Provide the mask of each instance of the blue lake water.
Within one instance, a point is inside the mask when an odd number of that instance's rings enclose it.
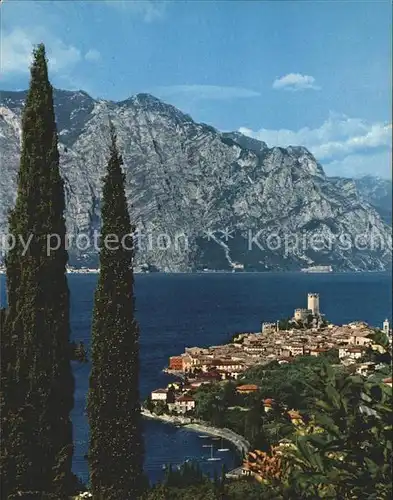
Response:
[[[167,274],[157,274],[137,275],[135,288],[137,313],[141,331],[141,394],[144,399],[152,389],[166,385],[170,379],[161,371],[167,365],[169,356],[183,352],[185,346],[205,346],[223,343],[235,332],[260,331],[261,320],[271,321],[292,315],[294,307],[306,307],[307,292],[316,292],[320,294],[321,311],[333,322],[344,323],[360,318],[374,325],[381,325],[386,316],[391,319],[392,276],[384,273],[352,274],[251,273]],[[162,464],[180,464],[187,458],[197,458],[206,472],[221,468],[223,463],[230,469],[239,464],[240,459],[234,449],[223,455],[222,462],[208,462],[209,449],[201,447],[206,442],[200,439],[196,433],[153,421],[144,421],[144,430],[146,453],[145,469],[152,483],[163,478]],[[90,326],[96,275],[68,275],[72,302],[72,337],[90,344]],[[75,405],[73,415],[75,447],[74,471],[86,481],[88,472],[85,456],[87,450],[88,428],[84,411],[88,381],[89,365],[77,365],[75,369],[76,384]],[[1,276],[1,303],[5,303],[4,276]]]

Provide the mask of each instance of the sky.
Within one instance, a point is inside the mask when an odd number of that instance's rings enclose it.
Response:
[[[392,7],[389,0],[355,1],[268,1],[206,0],[140,1],[124,0],[54,1],[2,0],[1,7],[0,89],[18,90],[27,88],[32,45],[44,41],[48,53],[51,81],[55,87],[72,90],[83,89],[95,98],[123,100],[138,92],[148,92],[190,114],[194,120],[212,125],[222,131],[237,130],[264,141],[270,146],[304,145],[313,153],[329,175],[358,176],[369,174],[390,178],[392,125],[391,108],[392,77],[391,56]]]

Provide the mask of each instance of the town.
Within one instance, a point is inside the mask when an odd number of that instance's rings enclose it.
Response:
[[[383,322],[382,329],[376,329],[361,320],[340,326],[329,323],[320,310],[320,296],[315,293],[308,293],[307,308],[295,309],[292,319],[270,323],[262,322],[261,331],[256,333],[243,333],[235,335],[230,343],[206,348],[194,347],[186,348],[183,354],[170,357],[167,372],[184,380],[181,384],[169,383],[168,387],[156,389],[151,393],[150,400],[152,404],[165,404],[171,414],[186,414],[195,410],[196,402],[192,395],[195,390],[202,385],[214,383],[223,380],[231,380],[238,381],[246,371],[256,365],[267,364],[276,360],[279,364],[290,363],[298,356],[320,356],[333,350],[338,354],[339,363],[345,366],[351,366],[351,370],[363,376],[371,375],[378,367],[373,361],[363,361],[366,350],[379,349],[369,336],[377,330],[382,330],[391,339],[391,330],[388,318]],[[239,383],[236,390],[240,393],[246,393],[258,390],[258,387]],[[391,378],[383,381],[392,384]]]

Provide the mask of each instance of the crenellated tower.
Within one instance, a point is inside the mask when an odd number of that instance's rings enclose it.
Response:
[[[319,316],[320,314],[319,298],[319,294],[315,293],[309,293],[308,296],[308,304],[307,308],[311,311],[314,316]]]

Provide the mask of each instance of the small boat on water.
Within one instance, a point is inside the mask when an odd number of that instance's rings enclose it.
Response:
[[[216,451],[221,452],[226,452],[230,451],[229,448],[226,448],[224,447],[223,438],[221,438],[221,447]]]
[[[199,435],[198,437],[202,439],[206,439],[210,437],[207,435]]]
[[[221,461],[221,458],[219,457],[214,457],[213,454],[213,445],[211,445],[211,454],[210,458],[206,459],[209,461]]]

